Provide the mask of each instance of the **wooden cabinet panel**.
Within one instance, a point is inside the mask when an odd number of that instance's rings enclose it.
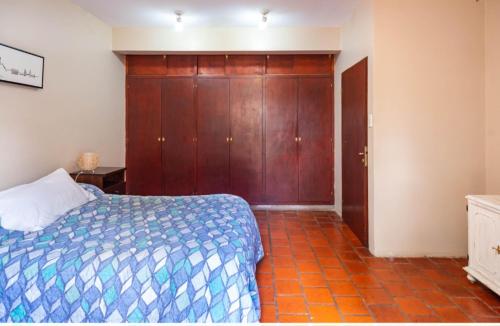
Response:
[[[296,203],[298,199],[298,164],[296,135],[297,129],[297,78],[277,77],[275,78],[266,78],[265,97],[265,152],[266,158],[265,171],[266,175],[265,179],[266,197],[267,202],[272,203]]]
[[[197,73],[196,65],[197,67],[197,56],[191,55],[168,55],[167,58],[167,75],[172,76],[191,76]]]
[[[197,129],[198,133],[197,154],[197,194],[203,194],[226,193],[229,189],[229,143],[227,139],[229,136],[229,80],[224,78],[206,78],[198,80],[197,89]]]
[[[265,60],[265,55],[228,55],[226,63],[226,75],[260,75],[264,74]]]
[[[232,78],[230,81],[230,126],[231,130],[230,153],[230,178],[231,194],[239,195],[252,203],[259,203],[262,201],[263,189],[263,131],[262,127],[263,117],[263,109],[262,105],[263,93],[263,82],[261,77],[254,78]]]
[[[332,75],[332,58],[328,55],[269,55],[267,61],[266,72],[267,74],[288,75]]]
[[[333,71],[332,70],[332,59],[330,55],[296,55],[294,62],[294,74],[314,74],[331,75]]]
[[[298,125],[299,147],[299,202],[310,203],[332,203],[332,159],[333,153],[332,138],[332,95],[331,78],[324,77],[299,78],[299,92]]]
[[[159,139],[161,136],[161,100],[162,82],[160,79],[148,78],[138,78],[128,77],[127,82],[127,135],[126,144],[127,148],[126,153],[127,175],[127,193],[135,195],[162,195],[162,170],[161,143]]]
[[[190,195],[194,193],[195,189],[195,152],[194,139],[196,135],[195,124],[194,97],[194,83],[193,78],[173,78],[164,79],[164,89],[162,123],[164,142],[163,140],[163,163],[164,195]]]
[[[126,60],[127,62],[127,74],[130,75],[167,75],[166,57],[162,55],[128,55]]]
[[[226,60],[224,55],[199,55],[198,58],[198,75],[225,75],[225,62]]]
[[[332,109],[332,57],[327,55],[160,55],[127,55],[128,88],[127,93],[127,159],[129,191],[133,194],[152,195],[174,195],[232,193],[241,196],[251,203],[286,204],[333,204],[332,187],[333,178]]]
[[[329,55],[268,55],[267,58],[263,55],[228,55],[226,60],[226,55],[127,55],[127,74],[132,75],[185,76],[197,75],[261,75],[265,74],[276,75],[331,75],[333,72],[333,58]]]
[[[266,70],[266,74],[277,74],[281,75],[288,74],[294,74],[294,61],[295,55],[268,55],[267,58]]]

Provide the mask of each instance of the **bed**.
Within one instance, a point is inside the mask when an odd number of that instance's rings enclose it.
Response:
[[[152,197],[107,195],[91,185],[82,185],[85,189],[94,193],[97,199],[70,211],[44,230],[36,232],[8,231],[0,227],[0,322],[257,322],[261,314],[255,271],[257,262],[263,257],[262,245],[255,218],[247,203],[238,196],[220,195],[173,197]]]

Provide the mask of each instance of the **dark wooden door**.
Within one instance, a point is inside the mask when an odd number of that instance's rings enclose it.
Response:
[[[204,194],[227,193],[229,190],[229,138],[230,134],[229,125],[229,80],[224,78],[199,78],[197,84],[197,130],[198,134],[197,153],[197,194]]]
[[[162,195],[162,169],[161,114],[162,86],[162,79],[152,78],[137,78],[129,77],[127,80],[127,113],[126,137],[127,193],[135,195]]]
[[[230,142],[230,193],[241,196],[251,203],[258,203],[262,201],[263,189],[263,112],[262,102],[263,98],[263,91],[262,78],[258,77],[254,78],[232,78],[230,81],[230,127],[231,131]]]
[[[297,78],[283,77],[268,77],[265,81],[265,170],[266,175],[265,180],[266,201],[273,204],[284,203],[296,203],[298,199],[298,163],[297,148],[298,144],[297,139],[297,95],[298,87]]]
[[[367,59],[365,59],[342,73],[342,194],[342,211],[343,219],[350,227],[364,245],[368,247],[368,185],[367,154],[366,150],[367,146]]]
[[[332,183],[333,181],[332,171],[333,167],[332,162],[333,151],[332,128],[332,123],[333,119],[332,112],[332,79],[329,77],[303,77],[299,79],[298,112],[299,176],[299,202],[304,203],[314,203],[329,204],[333,203]]]
[[[194,193],[195,189],[195,146],[194,142],[196,135],[195,124],[196,122],[194,108],[194,83],[193,78],[168,78],[163,81],[163,111],[162,116],[163,134],[162,138],[163,146],[163,161],[164,195],[190,195]]]

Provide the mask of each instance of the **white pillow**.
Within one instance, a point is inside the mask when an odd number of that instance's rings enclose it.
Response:
[[[32,183],[22,185],[0,192],[0,222],[2,227],[9,230],[26,231],[37,231],[41,230],[55,221],[63,214],[96,198],[94,195],[86,191],[75,182],[64,169],[59,169],[54,172]]]

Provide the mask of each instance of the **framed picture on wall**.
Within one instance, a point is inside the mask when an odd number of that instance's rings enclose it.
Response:
[[[16,84],[24,85],[39,88],[43,88],[44,61],[44,57],[5,45],[0,43],[0,81]]]

